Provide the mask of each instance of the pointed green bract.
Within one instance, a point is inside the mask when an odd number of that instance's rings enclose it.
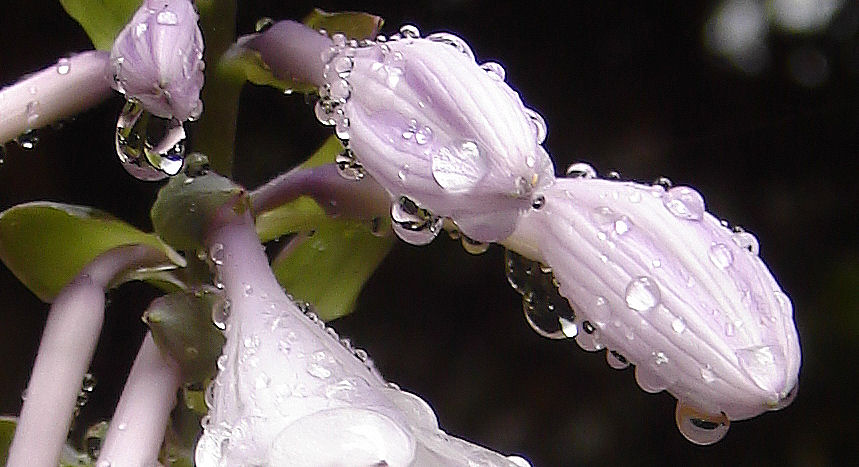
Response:
[[[307,301],[313,305],[317,314],[326,321],[351,313],[361,289],[392,247],[394,240],[387,228],[385,236],[377,236],[371,232],[368,224],[351,221],[329,220],[311,233],[299,234],[289,242],[281,253],[272,263],[272,268],[280,284],[297,299]]]
[[[142,0],[59,0],[65,11],[81,25],[97,49],[102,50],[110,50],[116,36],[131,18],[140,5]]]
[[[82,268],[97,256],[117,246],[139,244],[149,245],[162,251],[176,264],[183,265],[185,260],[153,234],[145,233],[126,223],[94,208],[48,202],[35,202],[18,205],[0,213],[0,258],[19,280],[44,302],[51,302],[62,288],[74,278]]]

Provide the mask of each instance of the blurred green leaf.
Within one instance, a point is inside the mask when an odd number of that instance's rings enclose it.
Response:
[[[324,320],[331,320],[350,313],[363,286],[390,250],[394,242],[393,235],[377,236],[371,232],[368,224],[351,221],[329,220],[308,233],[296,235],[272,263],[272,268],[280,284],[296,298],[313,304],[316,312]]]
[[[153,234],[145,233],[126,223],[104,212],[88,207],[48,202],[33,202],[18,205],[0,213],[0,258],[19,280],[43,301],[50,302],[62,288],[76,276],[82,268],[100,254],[118,246],[137,244],[149,245],[162,251],[177,264],[183,264],[185,260]]]
[[[117,35],[130,19],[141,4],[141,0],[59,0],[65,11],[82,26],[96,48],[100,50],[110,50]]]
[[[9,450],[15,430],[18,418],[10,416],[0,416],[0,464],[5,465],[8,455]]]

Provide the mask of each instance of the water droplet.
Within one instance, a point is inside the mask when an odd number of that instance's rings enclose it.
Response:
[[[121,422],[117,427],[117,429],[120,431],[124,431],[126,428],[127,430],[127,423]]]
[[[253,295],[253,289],[251,285],[249,284],[244,284],[244,294],[245,296],[249,296]]]
[[[545,205],[546,201],[544,196],[542,195],[538,195],[532,199],[531,206],[533,209],[537,210],[542,209]]]
[[[671,326],[674,332],[679,334],[684,332],[686,328],[686,324],[683,318],[677,317],[672,322]]]
[[[628,306],[633,310],[640,312],[644,312],[650,310],[658,304],[661,298],[660,290],[655,282],[650,278],[646,276],[639,276],[628,284],[625,293],[625,300]]]
[[[476,143],[472,141],[464,141],[457,144],[443,146],[432,154],[432,173],[435,180],[443,189],[453,192],[464,192],[472,188],[482,177],[486,169],[481,157],[480,151]]]
[[[627,359],[622,355],[616,351],[612,350],[606,352],[606,359],[609,366],[614,369],[621,370],[629,367],[629,363]]]
[[[798,384],[794,386],[794,387],[787,391],[783,392],[779,395],[779,400],[768,404],[767,403],[769,410],[780,410],[786,407],[792,403],[796,397],[798,392]]]
[[[706,365],[705,367],[701,368],[701,376],[703,380],[707,383],[711,383],[715,381],[715,376],[711,368],[710,369],[710,365]]]
[[[753,254],[758,255],[760,250],[759,243],[757,239],[753,234],[743,231],[734,233],[731,237],[735,244],[742,248],[747,250]]]
[[[122,111],[117,121],[115,140],[116,152],[126,171],[136,178],[143,180],[159,180],[169,175],[176,175],[181,169],[183,164],[185,132],[181,122],[171,119],[164,119],[152,116],[146,112],[140,104],[133,101],[128,101]],[[157,142],[153,143],[149,138],[154,138]]]
[[[274,23],[273,19],[269,17],[261,17],[256,21],[255,26],[255,31],[259,33],[263,32],[270,28]]]
[[[413,25],[408,24],[404,25],[400,28],[400,33],[403,38],[412,38],[412,39],[420,37],[420,33],[417,27]]]
[[[87,392],[92,392],[97,384],[97,379],[90,373],[86,373],[83,378],[81,388],[82,391]]]
[[[784,360],[783,353],[777,347],[768,345],[760,345],[737,350],[736,353],[740,366],[748,375],[757,386],[766,391],[778,391],[784,375],[777,369],[781,366],[778,364]]]
[[[61,58],[58,62],[56,68],[58,74],[63,75],[67,75],[70,71],[70,60],[67,58]]]
[[[705,208],[703,199],[699,193],[693,189],[688,187],[681,186],[669,189],[662,201],[667,209],[674,215],[679,218],[697,221],[702,219]]]
[[[498,63],[494,62],[486,62],[480,65],[482,69],[488,73],[492,77],[500,81],[504,81],[506,77],[506,72],[502,65]]]
[[[537,144],[541,144],[545,141],[547,134],[547,126],[542,116],[532,109],[525,108],[525,115],[529,118],[535,137]],[[531,163],[529,167],[534,166]]]
[[[332,59],[330,65],[331,69],[341,78],[346,78],[351,72],[354,66],[354,62],[352,58],[344,54],[342,54],[337,56]]]
[[[532,467],[532,464],[527,460],[519,456],[513,455],[511,456],[507,456],[506,459],[513,464],[518,467]]]
[[[620,180],[621,176],[619,172],[615,171],[609,171],[606,175],[605,179],[612,180]]]
[[[414,134],[415,142],[419,145],[424,145],[428,143],[432,138],[432,130],[428,126],[424,126],[418,129]]]
[[[443,219],[439,217],[434,216],[428,211],[419,207],[415,202],[408,198],[403,196],[393,203],[391,209],[391,216],[393,228],[398,237],[410,244],[417,245],[425,245],[431,242],[439,233],[443,224]]]
[[[427,36],[427,39],[431,41],[440,42],[455,47],[460,52],[467,56],[469,59],[474,60],[474,54],[470,48],[464,40],[457,36],[449,33],[434,33]]]
[[[666,191],[670,190],[672,188],[673,184],[669,178],[665,177],[658,177],[658,178],[654,180],[653,184],[654,186],[658,186],[662,188]]]
[[[708,255],[713,264],[721,269],[726,269],[733,263],[733,255],[729,248],[724,243],[715,243],[709,248]]]
[[[335,159],[335,163],[337,164],[339,173],[342,177],[348,180],[357,181],[363,179],[365,175],[363,165],[359,163],[351,149],[345,148]]]
[[[35,148],[39,141],[38,133],[34,130],[30,130],[18,136],[14,140],[21,148],[27,150],[31,150]]]
[[[660,366],[665,364],[669,362],[669,359],[665,353],[661,351],[655,351],[651,353],[655,365]]]
[[[724,437],[730,426],[730,421],[727,416],[723,413],[717,415],[709,414],[678,401],[675,412],[675,420],[678,428],[681,433],[686,439],[695,444],[702,445],[710,445],[716,443]]]
[[[635,379],[640,388],[646,392],[653,393],[657,393],[667,389],[663,380],[649,365],[643,365],[641,366],[636,366],[635,371]]]
[[[222,265],[224,257],[224,245],[220,243],[214,243],[209,250],[209,257],[212,262],[216,265]]]
[[[591,165],[583,162],[577,162],[574,164],[570,164],[566,171],[567,177],[574,178],[596,178],[597,172]]]
[[[578,331],[573,310],[569,307],[569,302],[559,294],[551,269],[544,269],[539,262],[532,261],[511,251],[505,250],[505,273],[509,282],[513,288],[523,296],[523,309],[527,322],[540,335],[555,339],[560,339],[577,336]]]
[[[342,118],[338,119],[335,125],[335,134],[341,141],[345,141],[351,138],[349,133],[350,121],[346,116]]]
[[[485,253],[488,249],[490,245],[489,243],[485,243],[474,240],[464,235],[460,235],[460,239],[463,249],[467,252],[473,255],[477,255]]]
[[[168,10],[164,10],[157,13],[156,18],[156,22],[161,25],[174,25],[178,24],[178,16],[173,12]]]

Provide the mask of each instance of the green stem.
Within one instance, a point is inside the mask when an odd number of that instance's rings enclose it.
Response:
[[[197,0],[197,4],[200,14],[200,22],[205,41],[206,81],[201,95],[205,106],[201,119],[194,128],[192,148],[207,155],[213,170],[225,176],[231,176],[234,156],[236,125],[239,98],[245,79],[225,66],[220,66],[220,59],[235,40],[236,0]]]

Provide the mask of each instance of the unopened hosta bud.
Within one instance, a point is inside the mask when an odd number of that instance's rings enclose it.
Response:
[[[583,177],[560,180],[543,192],[545,203],[522,217],[516,235],[529,238],[535,253],[552,269],[561,294],[568,299],[575,313],[576,331],[591,350],[608,348],[610,364],[633,363],[638,384],[648,392],[669,391],[678,399],[678,425],[691,440],[705,444],[717,441],[721,433],[707,433],[727,428],[728,420],[746,419],[788,404],[796,387],[801,356],[791,303],[758,255],[758,243],[750,233],[729,229],[705,210],[703,198],[690,187],[675,187],[666,191],[661,187]]]
[[[420,38],[416,28],[404,27],[400,35],[369,41],[349,41],[340,33],[331,40],[295,22],[280,22],[248,44],[258,50],[274,71],[284,77],[306,79],[320,87],[316,115],[321,122],[335,127],[336,133],[350,148],[338,161],[345,174],[360,179],[364,171],[378,181],[396,201],[406,197],[431,218],[450,217],[469,238],[485,242],[501,240],[511,233],[520,214],[531,205],[533,192],[550,184],[554,178],[553,164],[542,145],[546,130],[542,117],[524,106],[518,94],[504,82],[504,69],[496,63],[477,64],[468,46],[458,37],[443,32]],[[432,233],[432,219],[407,223],[406,231],[419,224]],[[407,241],[425,243],[414,235],[400,235]]]
[[[114,87],[129,99],[139,101],[147,112],[163,118],[171,118],[181,121],[198,118],[203,108],[199,96],[203,83],[203,39],[197,23],[198,15],[191,0],[145,0],[131,20],[119,34],[111,51],[111,64],[115,82]]]

